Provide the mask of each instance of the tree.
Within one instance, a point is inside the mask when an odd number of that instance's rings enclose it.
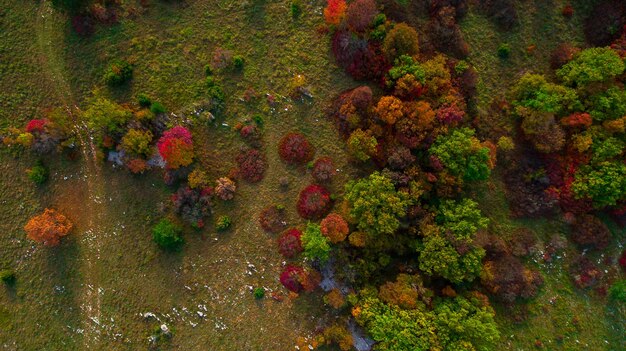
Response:
[[[305,136],[299,133],[295,133],[291,132],[284,136],[279,143],[279,154],[283,160],[289,164],[294,164],[301,165],[305,164],[313,159],[314,151],[313,147],[305,137]]]
[[[300,216],[307,219],[318,219],[323,217],[330,209],[332,205],[332,201],[330,196],[330,192],[324,187],[320,185],[313,184],[306,187],[300,192],[297,204],[297,211]]]
[[[282,233],[278,240],[278,251],[286,258],[293,258],[304,250],[301,239],[302,231],[296,228],[292,228]]]
[[[144,131],[139,129],[130,129],[124,136],[121,141],[121,146],[124,151],[130,155],[137,156],[141,156],[145,157],[149,156],[152,150],[151,147],[151,143],[153,138],[153,134],[148,130]]]
[[[260,151],[256,149],[249,149],[241,152],[236,158],[236,162],[238,163],[240,176],[245,180],[252,183],[256,183],[260,181],[264,178],[265,171],[267,167],[267,161],[265,155]]]
[[[304,257],[311,260],[319,260],[322,264],[329,260],[331,248],[329,242],[331,241],[325,236],[322,233],[319,225],[312,223],[308,223],[306,228],[301,237],[302,243],[304,250]]]
[[[609,48],[594,47],[584,50],[577,55],[573,60],[567,63],[556,72],[557,76],[566,84],[570,86],[580,87],[595,82],[603,82],[613,78],[621,74],[624,70],[624,63],[617,53]]]
[[[72,229],[73,225],[66,217],[55,210],[46,208],[42,214],[32,217],[24,227],[28,238],[39,243],[42,243],[47,246],[55,246],[59,244],[60,238],[67,235]]]
[[[209,179],[207,173],[201,169],[197,168],[190,173],[189,174],[187,178],[188,184],[191,189],[202,188],[206,187],[209,183]]]
[[[326,23],[330,25],[338,25],[344,17],[346,8],[347,6],[345,0],[328,0],[327,6],[324,10],[324,15]]]
[[[389,125],[394,125],[403,115],[403,105],[401,100],[393,96],[383,96],[379,101],[374,110],[380,119]]]
[[[346,22],[350,29],[356,32],[364,32],[372,23],[374,18],[378,12],[377,9],[375,0],[354,0],[349,5],[345,12]]]
[[[84,111],[83,116],[87,122],[88,126],[93,130],[98,131],[102,130],[106,133],[117,133],[121,131],[123,126],[132,118],[132,113],[127,109],[109,100],[102,98],[98,98],[90,104],[88,109]]]
[[[472,281],[478,276],[481,270],[481,261],[485,254],[484,250],[474,244],[474,238],[477,231],[487,227],[488,219],[482,216],[476,202],[467,198],[457,202],[450,200],[445,201],[439,206],[438,213],[436,217],[437,225],[425,222],[421,229],[423,240],[418,246],[420,269],[431,275],[437,275],[456,283],[463,281]]]
[[[193,149],[193,145],[191,132],[187,129],[181,126],[177,126],[164,132],[157,144],[159,152],[165,161],[168,169],[175,169],[190,165],[193,161],[194,156]]]
[[[182,228],[169,220],[165,218],[162,218],[153,229],[153,239],[156,244],[163,249],[173,251],[178,250],[184,242],[183,238],[180,236],[182,232]]]
[[[408,76],[412,77],[416,81],[415,88],[420,88],[419,84],[425,83],[426,73],[423,66],[420,64],[412,57],[408,55],[402,55],[394,60],[394,66],[387,72],[386,83],[388,87],[394,87],[401,80],[406,80],[402,84],[407,84]],[[401,91],[404,88],[400,87]]]
[[[525,73],[514,86],[512,90],[512,95],[515,100],[512,104],[544,112],[553,113],[557,115],[561,115],[567,111],[571,111],[580,107],[580,102],[575,91],[569,88],[559,85],[547,82],[545,76],[536,74]]]
[[[393,29],[387,34],[383,42],[382,49],[388,60],[392,62],[397,58],[403,55],[412,56],[410,57],[416,56],[419,52],[419,42],[418,35],[415,29],[404,23],[400,23],[395,25]]]
[[[350,214],[357,222],[358,229],[366,232],[371,235],[388,234],[392,234],[396,231],[400,224],[400,219],[406,215],[406,211],[409,205],[413,202],[407,193],[397,191],[391,180],[387,177],[378,172],[374,172],[369,177],[348,182],[346,186],[346,192],[345,197],[350,206]]]
[[[236,190],[236,186],[235,182],[230,179],[226,177],[222,177],[215,182],[217,183],[215,188],[216,194],[219,198],[225,201],[232,200],[234,197]]]
[[[459,176],[468,181],[481,180],[485,180],[490,176],[489,159],[489,149],[481,145],[479,141],[474,136],[474,130],[467,128],[455,129],[449,134],[439,136],[428,152],[439,160],[453,176]]]
[[[335,165],[330,157],[321,157],[316,160],[313,166],[312,173],[313,178],[318,182],[328,182],[337,174],[337,170]]]
[[[335,213],[331,213],[322,220],[320,224],[322,234],[328,238],[332,243],[337,243],[345,240],[349,233],[349,229],[348,224],[345,220],[341,215]]]
[[[364,131],[361,129],[357,129],[349,136],[347,143],[348,149],[351,155],[356,159],[362,162],[368,160],[371,156],[375,154],[377,149],[378,143],[375,137],[371,135],[370,131]]]
[[[577,198],[589,198],[593,200],[594,207],[599,208],[616,205],[620,201],[626,200],[626,166],[623,162],[617,161],[612,162],[608,161],[604,161],[597,164],[583,166],[576,172],[574,181],[572,184],[572,189]]]

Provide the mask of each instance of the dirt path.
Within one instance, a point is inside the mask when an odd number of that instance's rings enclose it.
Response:
[[[81,216],[85,217],[86,228],[81,228],[82,235],[79,241],[82,265],[80,270],[83,280],[81,292],[76,293],[79,297],[82,319],[83,344],[85,349],[97,349],[100,341],[101,298],[98,285],[100,250],[99,235],[105,227],[105,219],[106,207],[103,203],[104,193],[104,180],[99,166],[96,159],[96,151],[91,134],[84,122],[80,120],[80,111],[74,100],[71,87],[66,78],[66,69],[62,52],[64,36],[61,28],[53,22],[60,15],[52,9],[49,1],[42,1],[36,15],[36,37],[41,62],[45,69],[50,86],[55,92],[58,98],[74,121],[74,130],[78,138],[80,150],[83,156],[82,171],[85,181],[87,198],[83,202],[83,212]]]

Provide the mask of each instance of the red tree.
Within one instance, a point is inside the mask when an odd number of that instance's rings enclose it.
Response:
[[[307,139],[301,133],[289,133],[282,138],[279,145],[279,154],[284,161],[290,164],[304,164],[312,160],[314,152],[313,148]]]
[[[330,192],[324,187],[320,185],[309,185],[300,192],[297,204],[297,210],[300,216],[306,219],[318,219],[322,217],[330,210],[331,204]]]
[[[281,254],[282,255],[287,258],[293,258],[298,254],[303,251],[301,239],[302,231],[298,230],[300,229],[293,228],[286,231],[282,234],[278,240],[278,249]]]
[[[181,126],[177,126],[163,133],[157,144],[159,152],[165,161],[168,169],[176,169],[182,166],[187,166],[193,162],[193,145],[191,132],[187,129]]]

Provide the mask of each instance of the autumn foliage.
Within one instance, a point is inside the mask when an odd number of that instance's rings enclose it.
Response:
[[[344,16],[347,6],[345,0],[328,0],[327,6],[324,10],[324,15],[326,23],[330,25],[336,25],[340,23]]]
[[[191,132],[187,129],[181,126],[177,126],[163,133],[157,144],[158,149],[160,154],[166,162],[167,168],[174,169],[191,164],[194,156],[192,138]]]
[[[321,221],[320,225],[322,234],[328,238],[329,238],[332,243],[337,243],[345,240],[349,233],[349,229],[348,224],[345,220],[341,215],[335,213],[331,213]]]
[[[325,215],[329,211],[332,204],[329,191],[324,187],[320,185],[310,185],[303,189],[300,193],[297,205],[297,210],[301,217],[308,219],[318,219]]]
[[[282,138],[279,145],[279,154],[284,161],[290,164],[297,164],[302,165],[312,160],[314,152],[314,149],[307,139],[301,133],[289,133]]]
[[[278,240],[278,251],[286,258],[292,258],[303,251],[302,240],[301,242],[302,231],[296,228],[292,228],[282,233]]]
[[[263,179],[265,171],[267,167],[267,163],[265,155],[256,149],[249,149],[242,152],[237,156],[236,160],[239,166],[239,173],[242,178],[247,181],[253,183],[259,182]]]
[[[63,215],[52,209],[46,209],[43,213],[30,219],[24,228],[29,239],[43,244],[47,246],[54,246],[59,244],[60,238],[67,235],[74,225]]]

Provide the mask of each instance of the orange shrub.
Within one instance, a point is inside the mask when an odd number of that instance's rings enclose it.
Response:
[[[41,214],[30,219],[23,229],[27,232],[27,237],[32,240],[48,246],[54,246],[58,244],[61,237],[65,236],[69,233],[73,226],[73,224],[63,215],[57,212],[53,209],[45,209],[44,213]]]

